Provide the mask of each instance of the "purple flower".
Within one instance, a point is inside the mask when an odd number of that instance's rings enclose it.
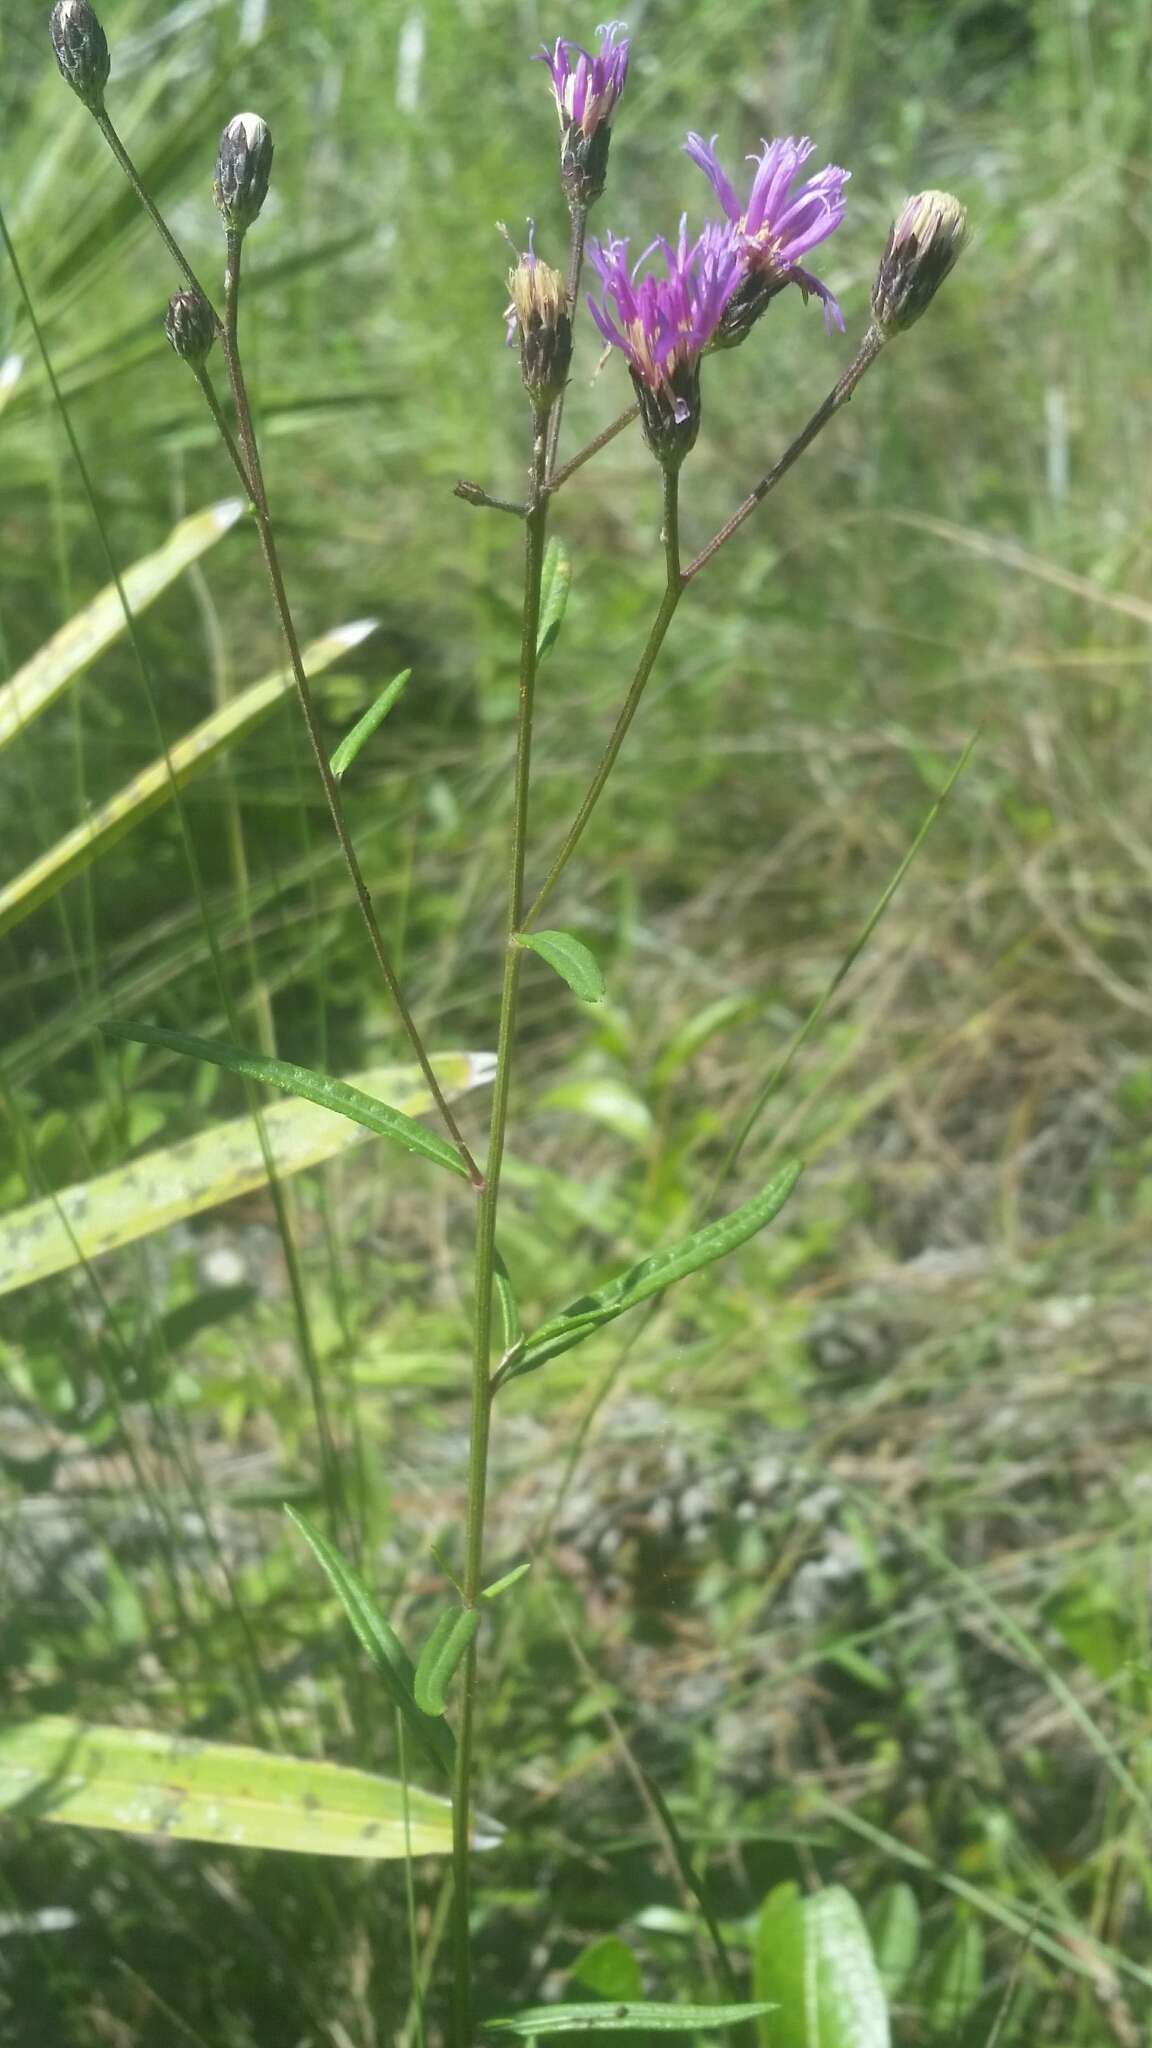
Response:
[[[683,148],[709,179],[726,216],[739,235],[750,282],[761,286],[759,312],[774,293],[789,283],[797,283],[806,297],[811,292],[823,302],[826,327],[845,328],[838,304],[828,288],[801,265],[800,259],[837,229],[845,213],[844,188],[850,173],[831,165],[793,190],[797,176],[815,149],[810,138],[784,138],[762,143],[762,151],[748,160],[757,165],[746,204],[742,204],[716,155],[715,146],[692,132]]]
[[[603,286],[602,303],[588,296],[593,320],[606,340],[625,353],[637,393],[649,442],[662,461],[682,460],[695,441],[699,420],[699,367],[701,355],[713,340],[728,302],[746,274],[740,239],[729,224],[712,223],[690,244],[684,216],[676,246],[659,237],[630,269],[627,239],[589,243],[588,256]],[[654,250],[662,256],[666,275],[640,273]]]
[[[595,56],[573,41],[560,38],[551,52],[545,46],[535,60],[548,64],[562,132],[575,128],[588,140],[610,119],[625,86],[631,45],[624,34],[625,23],[612,21],[597,28],[601,46]]]

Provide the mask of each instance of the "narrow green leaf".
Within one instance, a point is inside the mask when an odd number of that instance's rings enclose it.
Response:
[[[286,668],[245,689],[170,747],[166,756],[158,757],[0,890],[0,934],[15,927],[77,874],[88,867],[267,716],[295,687],[292,671]],[[306,647],[302,657],[306,674],[315,678],[330,667],[375,629],[375,620],[362,620],[343,626]]]
[[[519,1306],[507,1266],[500,1251],[495,1249],[493,1280],[501,1328],[501,1362],[506,1363],[514,1355],[518,1354],[523,1338]]]
[[[527,1561],[516,1567],[496,1581],[482,1589],[480,1597],[490,1601],[495,1600],[526,1576],[531,1569],[531,1562]]]
[[[354,761],[368,739],[379,727],[398,701],[412,675],[412,670],[408,667],[394,677],[337,747],[331,758],[331,771],[339,781]]]
[[[416,1705],[425,1713],[438,1716],[445,1711],[448,1685],[476,1634],[479,1624],[479,1612],[475,1609],[452,1608],[439,1617],[420,1655],[414,1678],[414,1694]]]
[[[802,1899],[793,1886],[780,1887],[768,1896],[758,1922],[754,1952],[754,1989],[778,2005],[763,2031],[770,2048],[889,2048],[890,2033],[887,2001],[865,1924],[853,1897],[837,1885]]]
[[[602,2032],[655,2031],[683,2033],[742,2024],[771,2010],[763,2003],[676,2005],[654,2002],[635,2001],[618,2003],[561,2004],[526,2008],[520,2012],[481,2022],[485,2029],[538,2037],[584,2030]]]
[[[0,690],[0,752],[8,745],[78,676],[127,630],[119,592],[112,582],[70,620]],[[121,579],[131,612],[141,614],[181,575],[236,524],[245,510],[244,500],[237,498],[217,503],[179,522],[159,549],[128,567]]]
[[[790,1195],[800,1175],[801,1165],[794,1161],[783,1168],[757,1197],[673,1246],[650,1256],[598,1289],[573,1301],[528,1338],[522,1355],[502,1375],[506,1380],[524,1375],[577,1344],[610,1321],[680,1279],[720,1259],[747,1241],[775,1217]]]
[[[570,934],[562,931],[539,931],[521,935],[518,942],[522,947],[532,950],[549,965],[583,1002],[600,1003],[607,991],[602,970],[590,950]]]
[[[414,1696],[415,1671],[412,1661],[355,1569],[302,1513],[285,1503],[285,1511],[309,1545],[341,1601],[355,1633],[388,1686],[397,1707],[423,1751],[451,1777],[456,1739],[444,1718],[426,1714],[417,1707]]]
[[[867,1908],[866,1919],[878,1967],[889,2001],[900,1996],[917,1960],[920,1944],[920,1910],[915,1893],[907,1882],[897,1881],[884,1887]]]
[[[571,559],[561,541],[555,537],[548,542],[542,572],[537,650],[537,663],[542,662],[553,646],[559,634],[569,598],[572,575]]]
[[[268,1172],[254,1121],[248,1114],[217,1124],[178,1144],[153,1150],[116,1169],[0,1216],[0,1296],[129,1244],[163,1228],[264,1186]],[[360,1124],[296,1098],[268,1106],[263,1117],[265,1135],[278,1178],[284,1179],[366,1142],[370,1135]],[[420,1069],[414,1065],[376,1067],[353,1077],[350,1085],[413,1116],[432,1108],[430,1092]],[[433,1060],[438,1080],[449,1101],[492,1081],[494,1061],[488,1053],[443,1052]]]
[[[191,1740],[149,1729],[89,1726],[69,1718],[52,1716],[0,1729],[0,1807],[18,1808],[39,1820],[235,1847],[283,1850],[369,1859],[404,1858],[410,1834],[412,1854],[449,1854],[451,1847],[451,1803],[415,1787],[349,1768],[227,1744]]]
[[[246,1051],[222,1041],[207,1040],[161,1027],[134,1023],[108,1022],[101,1029],[107,1038],[158,1047],[205,1062],[304,1099],[350,1119],[376,1135],[388,1137],[411,1154],[421,1155],[467,1179],[467,1170],[455,1146],[403,1113],[378,1101],[348,1083],[321,1074],[297,1064]]]

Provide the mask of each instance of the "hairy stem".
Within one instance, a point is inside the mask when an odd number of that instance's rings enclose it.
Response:
[[[230,230],[227,237],[226,295],[223,343],[243,454],[243,469],[247,472],[261,547],[309,738],[334,828],[377,964],[439,1113],[476,1189],[483,1186],[483,1177],[467,1146],[441,1088],[391,962],[371,898],[347,826],[338,784],[330,766],[286,591],[271,518],[238,341],[238,315],[241,271],[242,237]]]
[[[475,1314],[470,1445],[462,1593],[465,1607],[475,1606],[481,1590],[488,1455],[492,1403],[491,1334],[499,1195],[514,1060],[519,980],[524,953],[517,941],[522,925],[540,603],[548,508],[543,490],[548,446],[548,414],[536,414],[526,528],[524,592],[505,950],[497,1046],[497,1062],[485,1182],[478,1214],[475,1263]],[[457,2048],[472,2048],[470,1937],[469,1933],[472,1761],[477,1673],[475,1643],[465,1665],[454,1784],[453,1909]]]
[[[687,581],[680,568],[678,472],[670,468],[664,471],[664,517],[662,535],[665,550],[666,582],[664,594],[637,667],[604,754],[570,830],[524,920],[525,929],[534,925],[573,855],[596,808],[629,731]]]
[[[852,363],[796,439],[754,488],[736,511],[684,572],[684,582],[689,583],[726,544],[806,450],[833,417],[851,397],[857,386],[884,346],[884,337],[876,327],[870,327]]]

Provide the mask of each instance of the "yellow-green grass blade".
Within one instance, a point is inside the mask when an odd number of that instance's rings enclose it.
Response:
[[[172,1146],[155,1150],[119,1168],[0,1217],[0,1296],[24,1287],[264,1185],[267,1171],[253,1119],[243,1115]],[[292,1099],[265,1107],[262,1120],[278,1177],[283,1178],[372,1140],[374,1135],[343,1116],[304,1100]],[[408,1115],[424,1115],[432,1106],[431,1094],[415,1064],[377,1068],[347,1078],[355,1086]],[[432,1063],[445,1096],[451,1100],[491,1080],[494,1066],[491,1054],[455,1051],[437,1054]]]
[[[172,793],[242,737],[293,688],[293,674],[288,668],[251,685],[170,747],[167,758],[158,758],[0,890],[0,934],[12,928],[168,799]],[[342,626],[308,646],[303,655],[305,669],[311,677],[323,672],[375,630],[375,620],[359,620]]]
[[[12,742],[54,699],[127,629],[124,610],[116,584],[108,585],[0,688],[0,750]],[[236,497],[205,508],[178,523],[158,550],[134,563],[123,573],[123,589],[132,613],[141,613],[234,526],[245,510],[244,501]]]
[[[37,1820],[234,1847],[278,1850],[376,1860],[451,1853],[451,1803],[414,1786],[343,1766],[260,1751],[250,1747],[189,1739],[150,1729],[91,1726],[64,1716],[49,1716],[0,1729],[0,1808],[19,1808]],[[474,1846],[490,1846],[493,1837],[486,1833]]]

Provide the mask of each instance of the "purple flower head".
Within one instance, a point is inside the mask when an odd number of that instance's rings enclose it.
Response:
[[[801,265],[801,259],[839,227],[845,212],[844,188],[850,174],[838,166],[829,166],[793,190],[798,174],[815,149],[810,138],[782,138],[762,144],[761,152],[749,158],[757,167],[746,204],[742,204],[716,155],[715,145],[692,133],[683,148],[709,179],[729,222],[738,232],[751,284],[761,286],[760,312],[770,296],[790,283],[797,283],[806,297],[811,293],[822,300],[826,327],[845,328],[839,306],[828,288]]]
[[[623,22],[612,21],[597,28],[601,46],[595,56],[571,40],[560,38],[551,52],[545,46],[534,61],[544,61],[548,66],[562,131],[575,128],[589,140],[602,125],[609,121],[626,84],[630,49]]]
[[[589,295],[591,315],[605,340],[626,354],[650,444],[661,460],[682,460],[695,441],[699,420],[699,367],[701,355],[713,340],[729,300],[745,274],[739,237],[728,223],[710,223],[693,243],[683,216],[676,246],[658,237],[630,269],[627,240],[610,237],[603,243],[591,242],[587,254],[604,287],[600,304]],[[662,256],[665,274],[640,274],[654,250]]]
[[[507,277],[511,300],[505,312],[508,346],[519,344],[523,382],[537,408],[550,406],[564,387],[571,359],[572,335],[566,284],[559,272],[536,256],[534,245],[534,222],[529,222],[528,249],[520,255],[506,228],[500,228],[517,259]]]

